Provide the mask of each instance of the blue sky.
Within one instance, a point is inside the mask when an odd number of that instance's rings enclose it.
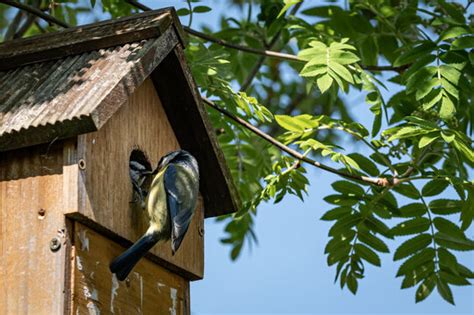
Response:
[[[414,304],[414,289],[400,290],[401,280],[394,277],[399,264],[392,261],[392,254],[382,255],[382,269],[366,265],[366,278],[360,282],[358,294],[354,296],[346,290],[342,291],[334,282],[334,269],[327,266],[326,257],[323,253],[330,224],[319,220],[324,211],[329,209],[329,205],[325,204],[323,197],[331,193],[330,182],[337,180],[335,176],[308,168],[311,183],[309,194],[304,203],[293,197],[286,198],[279,205],[265,204],[259,208],[256,225],[256,232],[260,243],[250,253],[247,247],[237,262],[232,262],[229,257],[229,250],[218,241],[223,235],[223,226],[210,219],[206,221],[205,248],[205,278],[201,281],[193,282],[191,286],[191,300],[192,312],[197,315],[214,314],[402,314],[474,314],[474,289],[470,287],[453,287],[456,303],[455,308],[443,301],[436,291],[422,304]],[[215,26],[220,12],[225,11],[227,15],[240,14],[237,10],[228,7],[225,1],[201,1],[214,8],[212,12],[207,14],[195,15],[193,25],[198,28],[205,20],[206,25]],[[348,95],[354,105],[350,110],[361,118],[360,122],[367,124],[370,114],[361,96]],[[152,8],[168,6],[185,7],[185,1],[150,1],[141,1]],[[467,266],[474,267],[474,255],[464,253],[459,260]],[[361,154],[367,153],[361,148],[355,147]],[[448,199],[452,192],[447,192],[445,196]],[[394,248],[394,243],[388,242],[390,247]],[[474,236],[471,229],[469,236]],[[183,25],[188,22],[184,18]]]

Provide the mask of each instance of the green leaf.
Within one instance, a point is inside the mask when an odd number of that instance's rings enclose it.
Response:
[[[420,148],[425,148],[423,147],[427,146],[437,139],[439,138],[439,136],[435,134],[436,135],[426,135],[421,138],[418,144],[419,149]]]
[[[433,275],[424,280],[418,288],[416,294],[416,303],[420,302],[424,300],[430,295],[434,288],[436,284],[436,277],[437,276]]]
[[[419,199],[419,194],[417,189],[411,185],[402,183],[394,187],[393,190],[398,193],[402,195],[411,199]]]
[[[425,218],[420,217],[405,221],[393,227],[391,231],[393,235],[397,235],[401,236],[405,235],[416,234],[427,231],[429,229],[430,225],[430,221],[426,218]]]
[[[437,217],[433,219],[433,222],[435,226],[438,231],[446,234],[451,235],[458,237],[464,238],[465,237],[464,233],[457,225],[452,222],[441,217]]]
[[[316,81],[317,85],[321,92],[321,94],[322,94],[328,90],[332,84],[333,83],[333,79],[329,74],[325,74],[317,79]]]
[[[427,247],[432,241],[431,235],[427,234],[422,234],[417,236],[406,241],[399,246],[395,252],[394,257],[394,261],[399,260],[409,256]]]
[[[403,127],[399,129],[396,133],[389,137],[388,141],[393,141],[397,139],[402,139],[409,138],[421,135],[432,132],[434,130],[428,130],[421,128],[413,126],[406,126],[408,127]]]
[[[94,8],[96,3],[96,0],[90,0],[91,7]]]
[[[434,196],[438,195],[444,191],[449,185],[449,182],[445,180],[435,179],[431,181],[430,181],[423,186],[422,191],[422,195],[425,197],[430,196]]]
[[[336,235],[332,238],[330,240],[326,245],[324,253],[327,254],[331,252],[333,252],[338,248],[342,246],[350,245],[350,242],[354,239],[356,232],[353,230],[348,230],[340,235]]]
[[[451,49],[454,50],[463,50],[465,49],[474,48],[474,36],[466,36],[456,39],[452,44]]]
[[[439,103],[443,96],[443,90],[440,88],[436,89],[434,89],[423,99],[422,106],[424,110],[427,110]]]
[[[438,293],[448,302],[453,305],[455,305],[453,297],[451,290],[449,286],[445,281],[440,278],[437,278],[437,285]]]
[[[339,64],[344,65],[351,64],[359,61],[360,60],[354,53],[346,51],[341,51],[343,52],[332,53],[331,56],[331,60]]]
[[[453,84],[456,85],[458,84],[461,73],[459,70],[454,67],[450,65],[441,65],[439,68],[440,74],[449,81]]]
[[[390,228],[381,221],[373,216],[368,216],[364,222],[364,224],[368,229],[372,231],[380,234],[388,238],[392,239],[393,237]]]
[[[334,71],[337,75],[346,81],[352,83],[354,83],[352,76],[352,75],[347,68],[336,62],[330,61],[328,64],[329,68]]]
[[[300,0],[284,0],[285,5],[281,10],[278,15],[277,18],[279,18],[283,15],[284,15],[287,10],[292,6],[302,1]]]
[[[328,69],[326,65],[322,64],[316,64],[314,65],[308,65],[303,68],[300,73],[300,76],[303,77],[313,77],[328,73]]]
[[[200,5],[202,6],[197,6],[193,8],[193,12],[196,13],[203,13],[210,12],[212,9],[211,8],[207,6],[204,6]]]
[[[466,278],[474,279],[474,272],[473,272],[467,267],[459,263],[457,265],[457,269],[460,275]]]
[[[231,253],[231,260],[236,260],[240,254],[243,244],[244,243],[238,243],[237,245],[232,248]]]
[[[289,131],[296,132],[302,132],[308,129],[316,128],[319,124],[317,120],[313,116],[306,114],[302,115],[295,116],[279,115],[275,115],[275,119],[278,124],[283,128]]]
[[[351,228],[358,224],[360,222],[361,218],[359,214],[350,214],[336,221],[336,222],[331,228],[329,231],[329,235],[332,236],[336,236],[346,232]]]
[[[395,66],[400,66],[411,63],[415,61],[422,56],[431,53],[436,47],[436,46],[433,42],[429,42],[427,41],[415,47],[398,57],[393,64]]]
[[[325,201],[331,204],[342,206],[352,206],[359,202],[359,198],[343,195],[337,195],[333,194],[335,195],[331,195],[324,197]]]
[[[440,279],[447,283],[458,286],[468,286],[472,284],[469,281],[462,277],[451,273],[447,271],[440,271],[439,273]]]
[[[441,33],[439,38],[438,41],[443,41],[449,39],[451,39],[457,37],[461,35],[467,34],[468,32],[465,28],[457,26],[453,27],[451,27],[447,29]]]
[[[457,150],[466,158],[470,161],[473,162],[474,162],[474,154],[473,150],[464,143],[461,141],[457,139],[455,139],[452,143]]]
[[[389,249],[387,245],[379,238],[373,234],[367,231],[363,231],[359,230],[358,235],[358,240],[362,242],[376,250],[380,252],[387,253],[389,252]]]
[[[420,203],[412,203],[404,206],[399,209],[400,213],[402,217],[420,217],[426,214],[427,210],[424,204]]]
[[[365,194],[364,189],[360,186],[354,183],[347,181],[341,180],[343,181],[337,181],[332,184],[333,189],[340,193],[353,196],[362,196]]]
[[[358,243],[354,245],[354,250],[356,254],[368,262],[376,266],[380,266],[381,264],[379,256],[372,250],[363,244]]]
[[[185,16],[190,14],[190,13],[189,9],[185,8],[180,8],[182,9],[178,9],[176,12],[178,16]]]
[[[425,264],[426,262],[433,261],[435,257],[435,250],[432,248],[426,248],[415,254],[406,260],[404,262],[400,267],[398,270],[396,277],[399,277],[415,270],[420,266]]]
[[[437,232],[435,235],[435,242],[441,246],[443,246],[450,249],[461,251],[467,251],[474,250],[474,241],[471,240],[467,238],[463,238],[458,236],[449,235],[445,233]]]
[[[346,280],[346,283],[348,288],[354,295],[357,293],[358,285],[357,279],[352,274],[349,274]]]
[[[450,143],[455,140],[455,134],[450,134],[446,131],[447,132],[443,131],[440,133],[443,139],[446,143]]]
[[[346,215],[350,214],[352,210],[352,208],[348,207],[338,207],[336,208],[335,208],[326,212],[321,218],[321,220],[327,221],[331,221],[340,219]]]
[[[371,160],[364,156],[358,153],[352,153],[347,155],[355,161],[363,171],[372,176],[376,176],[380,173],[377,167]]]
[[[351,245],[348,243],[341,243],[341,246],[336,247],[333,251],[330,252],[327,258],[327,262],[329,266],[331,266],[343,259],[347,259],[351,250]]]
[[[458,263],[456,257],[445,248],[441,247],[439,248],[438,249],[438,256],[440,267],[445,270],[448,270],[457,275],[459,274],[458,267]]]
[[[464,203],[462,207],[461,214],[461,218],[462,224],[461,228],[464,230],[468,229],[471,225],[474,218],[474,191],[469,190],[468,197],[466,201]]]
[[[404,289],[409,288],[414,286],[418,283],[425,279],[433,274],[435,269],[435,265],[434,262],[430,261],[420,266],[414,270],[406,274],[402,282],[401,288]]]
[[[445,120],[452,118],[456,112],[456,108],[455,108],[454,104],[448,96],[444,96],[442,99],[442,101],[440,109],[440,117]]]
[[[461,211],[462,206],[459,200],[443,199],[436,199],[438,200],[434,200],[429,203],[429,207],[432,212],[436,214],[443,215],[447,215],[451,214],[458,213]]]

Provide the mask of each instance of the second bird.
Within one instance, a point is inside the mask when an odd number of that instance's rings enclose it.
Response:
[[[116,274],[117,278],[122,281],[126,279],[128,275],[141,258],[159,241],[171,240],[171,249],[173,254],[177,251],[188,229],[196,206],[199,189],[199,173],[197,161],[191,154],[183,150],[179,150],[167,154],[161,158],[157,168],[153,173],[154,177],[145,201],[145,206],[149,215],[150,223],[148,230],[139,240],[123,253],[112,261],[110,268],[111,272]]]

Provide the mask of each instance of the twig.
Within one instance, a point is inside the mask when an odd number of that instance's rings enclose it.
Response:
[[[137,1],[131,0],[126,0],[126,2],[144,11],[148,11],[152,10],[151,8],[145,5],[144,5]]]
[[[14,7],[15,7],[21,10],[28,12],[41,18],[48,22],[56,24],[61,26],[64,28],[69,28],[70,26],[66,23],[50,15],[45,13],[38,9],[28,5],[18,2],[10,0],[0,0],[0,4],[1,3]]]
[[[23,24],[14,35],[13,38],[21,38],[28,30],[35,21],[37,18],[37,16],[33,14],[28,14],[27,17],[26,21]],[[39,7],[41,4],[41,0],[37,0],[33,1],[33,7],[35,7],[39,9]]]
[[[297,159],[314,166],[342,177],[367,183],[373,185],[385,187],[389,187],[395,184],[386,178],[375,178],[347,173],[333,168],[311,159],[291,148],[285,145],[276,139],[244,120],[236,116],[224,109],[218,106],[213,102],[202,96],[204,103],[213,108],[244,127],[263,139]]]
[[[37,28],[38,28],[41,33],[46,33],[47,31],[41,26],[37,20],[35,20],[34,23]]]
[[[4,39],[5,40],[9,40],[13,38],[18,28],[21,23],[22,18],[24,13],[22,10],[19,10],[13,19],[8,28],[5,34]]]

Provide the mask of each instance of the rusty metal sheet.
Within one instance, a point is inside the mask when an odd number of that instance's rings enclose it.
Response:
[[[160,37],[69,56],[55,60],[36,63],[5,71],[0,71],[0,152],[27,145],[50,141],[96,130],[102,126],[129,96],[158,65],[179,41],[173,28],[169,27]]]

